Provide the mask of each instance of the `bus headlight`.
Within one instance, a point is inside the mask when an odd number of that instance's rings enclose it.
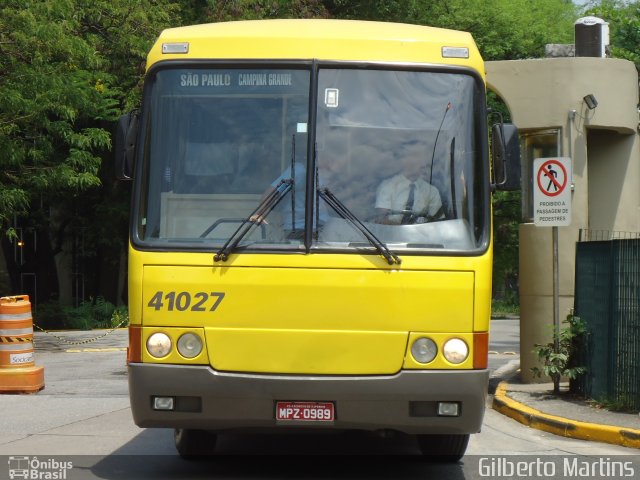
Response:
[[[183,357],[188,358],[193,358],[197,356],[202,352],[203,346],[202,342],[199,336],[193,333],[185,333],[178,339],[177,343],[177,347],[178,351]]]
[[[413,357],[417,362],[425,364],[431,362],[436,357],[438,350],[437,346],[434,341],[426,337],[422,337],[415,340],[411,348],[411,353]]]
[[[150,355],[156,358],[161,358],[166,356],[169,354],[172,345],[171,340],[165,333],[156,332],[149,337],[146,343],[147,350]]]
[[[446,359],[450,362],[454,364],[459,364],[465,361],[468,357],[469,351],[467,344],[462,340],[458,338],[454,338],[445,342],[443,349],[443,354]]]

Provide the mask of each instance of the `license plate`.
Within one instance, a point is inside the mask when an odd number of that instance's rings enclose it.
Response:
[[[280,401],[276,403],[275,419],[279,421],[295,421],[318,422],[333,422],[335,418],[335,407],[333,402],[296,402]]]

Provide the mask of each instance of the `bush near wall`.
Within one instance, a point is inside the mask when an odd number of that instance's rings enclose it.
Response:
[[[35,324],[40,328],[47,329],[86,330],[97,329],[106,329],[120,327],[126,327],[128,323],[128,313],[127,308],[123,306],[117,307],[100,296],[83,302],[77,307],[62,306],[57,302],[51,302],[40,305],[34,315]]]

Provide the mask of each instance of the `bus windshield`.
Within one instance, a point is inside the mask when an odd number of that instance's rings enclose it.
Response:
[[[142,199],[137,208],[134,242],[154,248],[216,250],[233,241],[235,250],[300,250],[362,252],[375,246],[356,221],[387,249],[402,252],[440,251],[471,252],[487,246],[488,211],[484,175],[478,107],[483,91],[475,77],[461,70],[431,71],[404,69],[319,66],[315,79],[309,64],[298,67],[241,68],[217,67],[157,69],[147,87],[141,170]],[[341,208],[326,200],[329,196],[339,202]]]

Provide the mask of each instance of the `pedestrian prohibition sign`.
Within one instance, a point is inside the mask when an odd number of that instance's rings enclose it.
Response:
[[[538,226],[568,226],[571,222],[571,191],[570,187],[572,174],[571,159],[566,157],[556,158],[538,158],[533,161],[533,197],[534,223]]]

